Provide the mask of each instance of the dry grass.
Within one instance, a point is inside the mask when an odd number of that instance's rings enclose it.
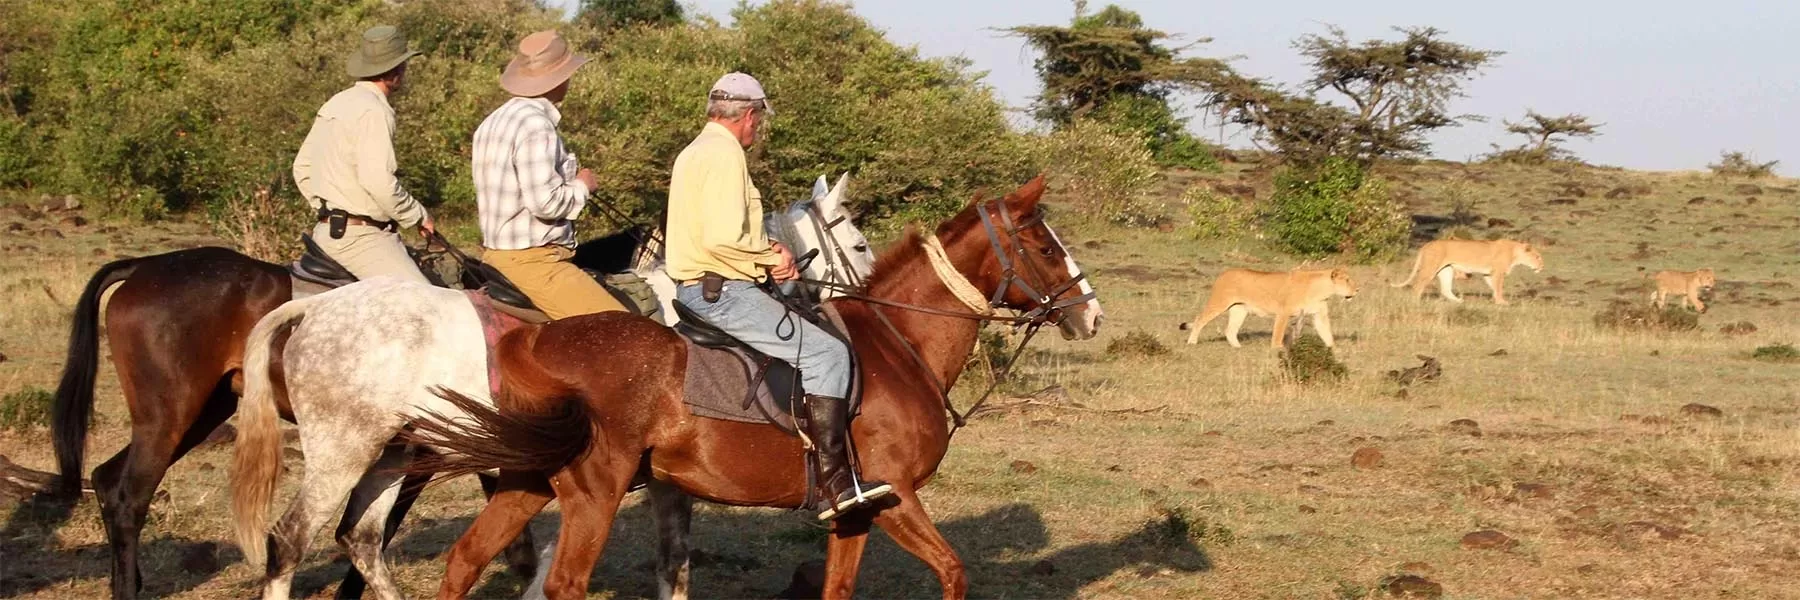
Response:
[[[1338,356],[1350,370],[1343,382],[1299,385],[1283,381],[1277,355],[1266,347],[1268,319],[1250,319],[1244,349],[1230,349],[1216,324],[1188,347],[1175,325],[1193,316],[1213,275],[1228,267],[1286,268],[1292,262],[1252,241],[1194,243],[1181,233],[1056,223],[1099,288],[1110,319],[1101,339],[1077,344],[1041,335],[1012,390],[1059,386],[1084,408],[1049,406],[979,418],[960,435],[924,499],[969,567],[972,596],[1044,598],[1355,598],[1406,572],[1441,584],[1453,598],[1796,598],[1791,576],[1800,566],[1800,394],[1793,365],[1746,359],[1755,347],[1800,341],[1791,312],[1797,302],[1792,180],[1766,180],[1756,203],[1713,177],[1563,168],[1423,166],[1395,169],[1396,189],[1422,215],[1447,215],[1450,185],[1484,215],[1516,224],[1479,232],[1538,241],[1548,266],[1541,275],[1519,270],[1508,282],[1512,307],[1493,307],[1477,280],[1458,282],[1466,304],[1414,299],[1382,284],[1400,278],[1408,263],[1352,269],[1362,294],[1332,308]],[[254,592],[254,573],[227,544],[224,449],[202,450],[173,469],[146,533],[148,592],[172,598],[242,598]],[[85,244],[134,244],[141,237],[72,239],[0,256],[0,288],[16,300],[0,316],[0,392],[55,383],[68,304],[99,258]],[[793,566],[821,556],[819,530],[805,518],[775,511],[709,507],[696,519],[696,597],[767,597],[786,586]],[[8,525],[0,595],[41,599],[104,594],[104,539],[91,503],[53,533]],[[1714,266],[1721,284],[1699,331],[1666,333],[1604,330],[1591,317],[1616,297],[1647,304],[1639,271]],[[480,506],[473,482],[456,482],[427,492],[392,554],[404,586],[414,598],[431,595],[443,565],[436,559]],[[648,515],[632,501],[594,581],[593,597],[650,597]],[[862,568],[864,597],[931,597],[937,587],[928,570],[879,536]],[[115,379],[104,372],[95,460],[121,446],[126,430]],[[44,432],[0,433],[0,454],[38,469],[51,465]],[[299,589],[323,595],[345,567],[322,534]],[[1442,361],[1443,377],[1399,396],[1385,371],[1418,365],[1420,353]],[[216,542],[223,571],[182,574],[182,558]],[[1488,528],[1518,542],[1511,550],[1463,549],[1462,536]],[[1165,356],[1108,355],[1106,341],[1136,330],[1133,347],[1166,346]],[[504,597],[520,582],[493,568],[480,597]],[[1353,468],[1350,455],[1365,446],[1383,454],[1378,467]],[[1748,321],[1757,327],[1745,335],[1718,333],[1720,325]],[[1681,409],[1694,401],[1716,407],[1722,417]],[[1143,416],[1102,411],[1165,408]]]

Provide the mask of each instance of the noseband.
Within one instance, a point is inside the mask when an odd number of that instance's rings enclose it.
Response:
[[[1020,237],[1020,233],[1034,226],[1044,226],[1044,211],[1041,207],[1015,225],[1006,210],[990,211],[987,203],[977,206],[977,211],[1002,271],[1002,280],[989,300],[989,307],[1004,308],[1004,296],[1009,288],[1016,288],[1033,301],[1035,306],[1019,315],[1020,322],[1034,326],[1047,323],[1060,325],[1065,315],[1062,309],[1084,303],[1097,297],[1097,292],[1089,292],[1060,300],[1056,298],[1078,287],[1085,278],[1085,273],[1077,272],[1067,281],[1053,288],[1046,288],[1043,282],[1049,280],[1041,266],[1027,255],[1027,250]],[[1013,253],[1006,252],[1002,243],[1002,235],[1012,244]],[[1021,264],[1026,266],[1026,272],[1021,274],[1016,267]]]
[[[862,288],[865,283],[855,269],[851,268],[851,261],[842,244],[838,242],[832,233],[834,229],[845,221],[846,217],[827,220],[815,202],[808,202],[806,208],[807,216],[821,243],[827,246],[827,252],[823,253],[826,264],[828,281],[835,285],[830,287],[845,286],[853,288]]]

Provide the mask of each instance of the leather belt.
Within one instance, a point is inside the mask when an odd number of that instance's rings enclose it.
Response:
[[[346,225],[358,225],[372,227],[387,231],[397,231],[398,227],[397,223],[393,221],[384,221],[353,215],[346,215],[344,218]],[[325,217],[318,220],[319,223],[328,223],[331,217]]]

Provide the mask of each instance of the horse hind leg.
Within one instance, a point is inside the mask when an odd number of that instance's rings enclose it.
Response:
[[[341,426],[325,432],[320,425],[306,427],[307,420],[302,420],[302,445],[307,464],[300,491],[281,520],[268,535],[269,559],[264,599],[284,599],[290,597],[293,577],[315,534],[329,515],[334,514],[381,455],[398,428],[382,424],[360,431],[346,431]],[[376,529],[377,548],[381,531]],[[379,585],[371,579],[370,584]]]
[[[539,560],[539,555],[530,527],[523,528],[506,548],[504,554],[509,570],[522,577],[535,576],[541,571],[538,566],[544,562]],[[485,499],[491,500],[498,490],[499,482],[497,475],[486,473],[481,473],[477,475]]]
[[[198,395],[173,385],[174,391],[152,396],[135,396],[145,401],[143,406],[155,406],[155,412],[134,413],[132,441],[112,457],[94,469],[92,478],[113,557],[111,585],[113,598],[135,598],[143,585],[138,563],[141,535],[155,492],[172,464],[201,443],[235,411],[236,397],[225,382],[217,382],[203,401],[182,401]],[[121,376],[122,380],[136,382],[142,379]],[[200,404],[199,411],[181,408]]]
[[[586,591],[594,567],[609,536],[616,513],[637,468],[637,452],[620,452],[624,459],[598,455],[609,450],[597,449],[556,475],[551,483],[559,492],[557,497],[562,506],[563,521],[557,542],[556,556],[544,586],[544,594],[551,600],[580,600],[586,598]]]
[[[542,474],[501,471],[497,488],[486,505],[448,553],[445,572],[439,588],[438,598],[464,598],[477,582],[483,568],[499,553],[509,540],[517,539],[536,514],[555,497]],[[543,580],[548,569],[540,568],[540,573],[527,588],[526,599],[542,598]],[[540,561],[540,565],[547,565],[550,561]]]
[[[914,491],[896,488],[894,493],[900,500],[898,505],[877,515],[874,520],[898,545],[924,562],[938,576],[945,600],[961,599],[967,596],[967,581],[963,563],[930,519]],[[836,570],[838,566],[827,564],[828,573]]]
[[[404,445],[390,444],[383,451],[380,457],[353,489],[342,520],[336,532],[336,539],[376,597],[382,600],[401,600],[402,596],[387,569],[383,556],[387,535],[387,522],[401,491],[402,475],[398,472],[409,460],[409,451]]]

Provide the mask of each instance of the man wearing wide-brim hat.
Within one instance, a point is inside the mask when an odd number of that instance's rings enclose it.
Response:
[[[410,50],[404,34],[392,26],[377,26],[366,31],[346,64],[346,73],[357,81],[349,88],[335,95],[318,110],[312,126],[292,165],[295,184],[319,218],[311,237],[320,248],[359,279],[385,275],[423,283],[428,281],[410,258],[396,231],[417,226],[424,233],[434,232],[434,223],[425,208],[398,183],[394,148],[395,114],[387,98],[403,85],[407,61],[420,53]]]
[[[575,155],[567,149],[557,130],[562,115],[557,107],[567,95],[572,75],[588,60],[574,53],[565,39],[553,30],[526,35],[498,82],[512,97],[485,119],[475,132],[473,143],[473,173],[484,251],[482,259],[498,270],[548,316],[554,318],[625,309],[609,292],[572,262],[576,243],[573,220],[580,216],[596,184],[592,171],[580,167]]]

